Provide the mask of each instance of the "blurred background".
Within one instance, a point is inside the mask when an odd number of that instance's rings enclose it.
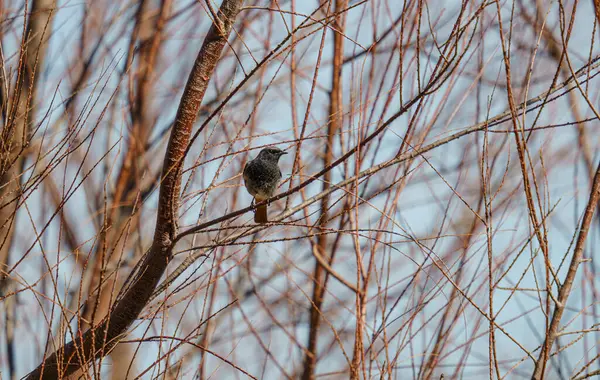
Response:
[[[181,236],[173,259],[151,301],[112,353],[78,375],[86,378],[257,379],[431,379],[532,378],[536,361],[545,363],[546,379],[584,379],[600,372],[598,264],[593,258],[600,234],[598,215],[585,220],[592,184],[599,160],[598,94],[600,5],[590,0],[434,1],[428,0],[243,1],[243,6],[205,95],[186,157],[178,219]],[[169,135],[188,75],[221,2],[208,0],[74,1],[0,0],[0,126],[0,372],[5,380],[25,376],[60,346],[106,317],[126,278],[153,241],[161,169]],[[251,205],[241,175],[245,163],[270,144],[290,152],[279,161],[284,176],[278,192],[304,186],[268,208],[273,225],[255,230],[251,211],[194,233],[188,229]],[[549,329],[557,304],[565,307],[556,332]],[[550,336],[553,349],[545,356],[541,347]],[[583,258],[571,260],[579,247]]]

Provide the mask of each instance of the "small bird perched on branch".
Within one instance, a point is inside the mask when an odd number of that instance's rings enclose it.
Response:
[[[248,162],[245,166],[243,173],[246,190],[254,197],[254,201],[260,202],[272,197],[282,176],[278,163],[281,156],[288,153],[274,147],[270,147],[261,150],[256,158]],[[254,218],[255,223],[268,223],[267,209],[267,205],[264,204],[257,207]]]

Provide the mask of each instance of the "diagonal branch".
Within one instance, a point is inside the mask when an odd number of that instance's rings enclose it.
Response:
[[[95,360],[106,355],[123,336],[145,306],[167,266],[171,255],[174,239],[177,234],[177,218],[180,194],[182,168],[193,125],[208,84],[226,43],[243,0],[224,0],[219,10],[219,20],[214,22],[207,35],[194,64],[181,99],[176,118],[170,137],[164,160],[155,231],[152,245],[138,268],[137,272],[131,276],[129,286],[124,288],[116,304],[107,318],[60,349],[45,360],[41,365],[28,375],[27,379],[53,379],[62,377],[90,364]]]
[[[397,119],[404,114],[425,95],[436,82],[427,87],[404,105],[393,115],[384,122],[377,129],[355,146],[340,157],[329,166],[309,176],[307,180],[286,191],[280,193],[271,198],[237,210],[187,229],[179,234],[175,240],[179,240],[188,235],[192,235],[212,226],[244,214],[262,205],[282,199],[306,187],[329,171],[338,166],[359,149],[367,144],[392,124]],[[468,127],[422,147],[413,147],[414,151],[403,154],[391,160],[361,172],[348,180],[340,182],[333,186],[334,190],[374,172],[404,161],[460,138],[469,134],[485,130],[501,124],[511,119],[511,110],[507,110],[484,121]],[[523,102],[516,106],[517,116],[531,112],[561,97],[566,93],[573,91],[577,87],[568,87],[578,78],[585,77],[581,83],[586,83],[600,73],[589,73],[600,68],[600,55],[584,65],[572,76],[567,80],[553,87],[539,95]],[[304,202],[303,207],[313,203],[314,199],[320,200],[332,191],[331,188]]]
[[[567,274],[563,284],[559,291],[558,298],[545,340],[537,361],[532,379],[537,380],[542,380],[546,367],[546,363],[549,358],[551,349],[555,340],[558,335],[558,330],[561,319],[576,276],[579,265],[582,261],[585,243],[593,217],[596,208],[600,199],[600,163],[596,171],[593,182],[590,196],[579,231],[575,248]]]

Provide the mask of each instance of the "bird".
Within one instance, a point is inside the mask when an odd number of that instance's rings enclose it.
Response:
[[[288,153],[276,147],[269,147],[261,150],[257,156],[246,164],[243,171],[243,176],[246,189],[254,198],[253,202],[261,202],[273,196],[282,176],[278,163],[281,156]],[[268,223],[267,208],[267,203],[257,206],[254,218],[255,223]]]

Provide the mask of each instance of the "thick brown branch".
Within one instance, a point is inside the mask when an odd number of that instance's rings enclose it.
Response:
[[[342,86],[341,78],[343,63],[343,50],[345,19],[345,13],[339,13],[348,7],[348,0],[335,0],[335,10],[338,14],[334,26],[335,32],[334,36],[332,78],[332,88],[330,94],[329,119],[327,137],[324,151],[323,168],[329,168],[333,160],[333,147],[334,139],[341,129],[343,120],[342,113],[343,109]],[[310,311],[310,324],[307,350],[305,355],[302,379],[307,380],[313,379],[317,361],[317,340],[321,317],[321,308],[325,292],[326,280],[322,265],[316,259],[313,275],[314,286]],[[331,265],[334,254],[327,251],[327,235],[321,234],[317,238],[315,249],[317,253],[326,258]],[[321,212],[318,223],[322,227],[326,227],[328,218],[329,196],[324,196],[321,202]],[[327,191],[330,187],[331,177],[331,171],[325,171],[323,178],[323,191]]]
[[[242,0],[224,0],[218,13],[219,19],[211,27],[200,50],[189,77],[179,106],[164,160],[155,231],[153,243],[128,286],[123,291],[109,316],[102,322],[63,347],[46,359],[39,367],[29,374],[28,379],[54,379],[71,373],[101,357],[105,356],[120,339],[145,306],[166,268],[170,258],[174,238],[177,233],[177,216],[179,203],[181,180],[181,171],[194,122],[209,81],[224,48],[236,17],[243,2]]]
[[[19,72],[17,76],[17,83],[11,98],[10,110],[1,134],[0,149],[0,204],[5,205],[0,210],[0,295],[7,283],[2,277],[2,271],[7,267],[14,229],[14,224],[21,193],[21,174],[24,167],[29,136],[34,118],[34,105],[36,101],[36,82],[42,68],[50,34],[51,24],[56,5],[55,0],[38,0],[32,2],[28,22],[21,45]]]

